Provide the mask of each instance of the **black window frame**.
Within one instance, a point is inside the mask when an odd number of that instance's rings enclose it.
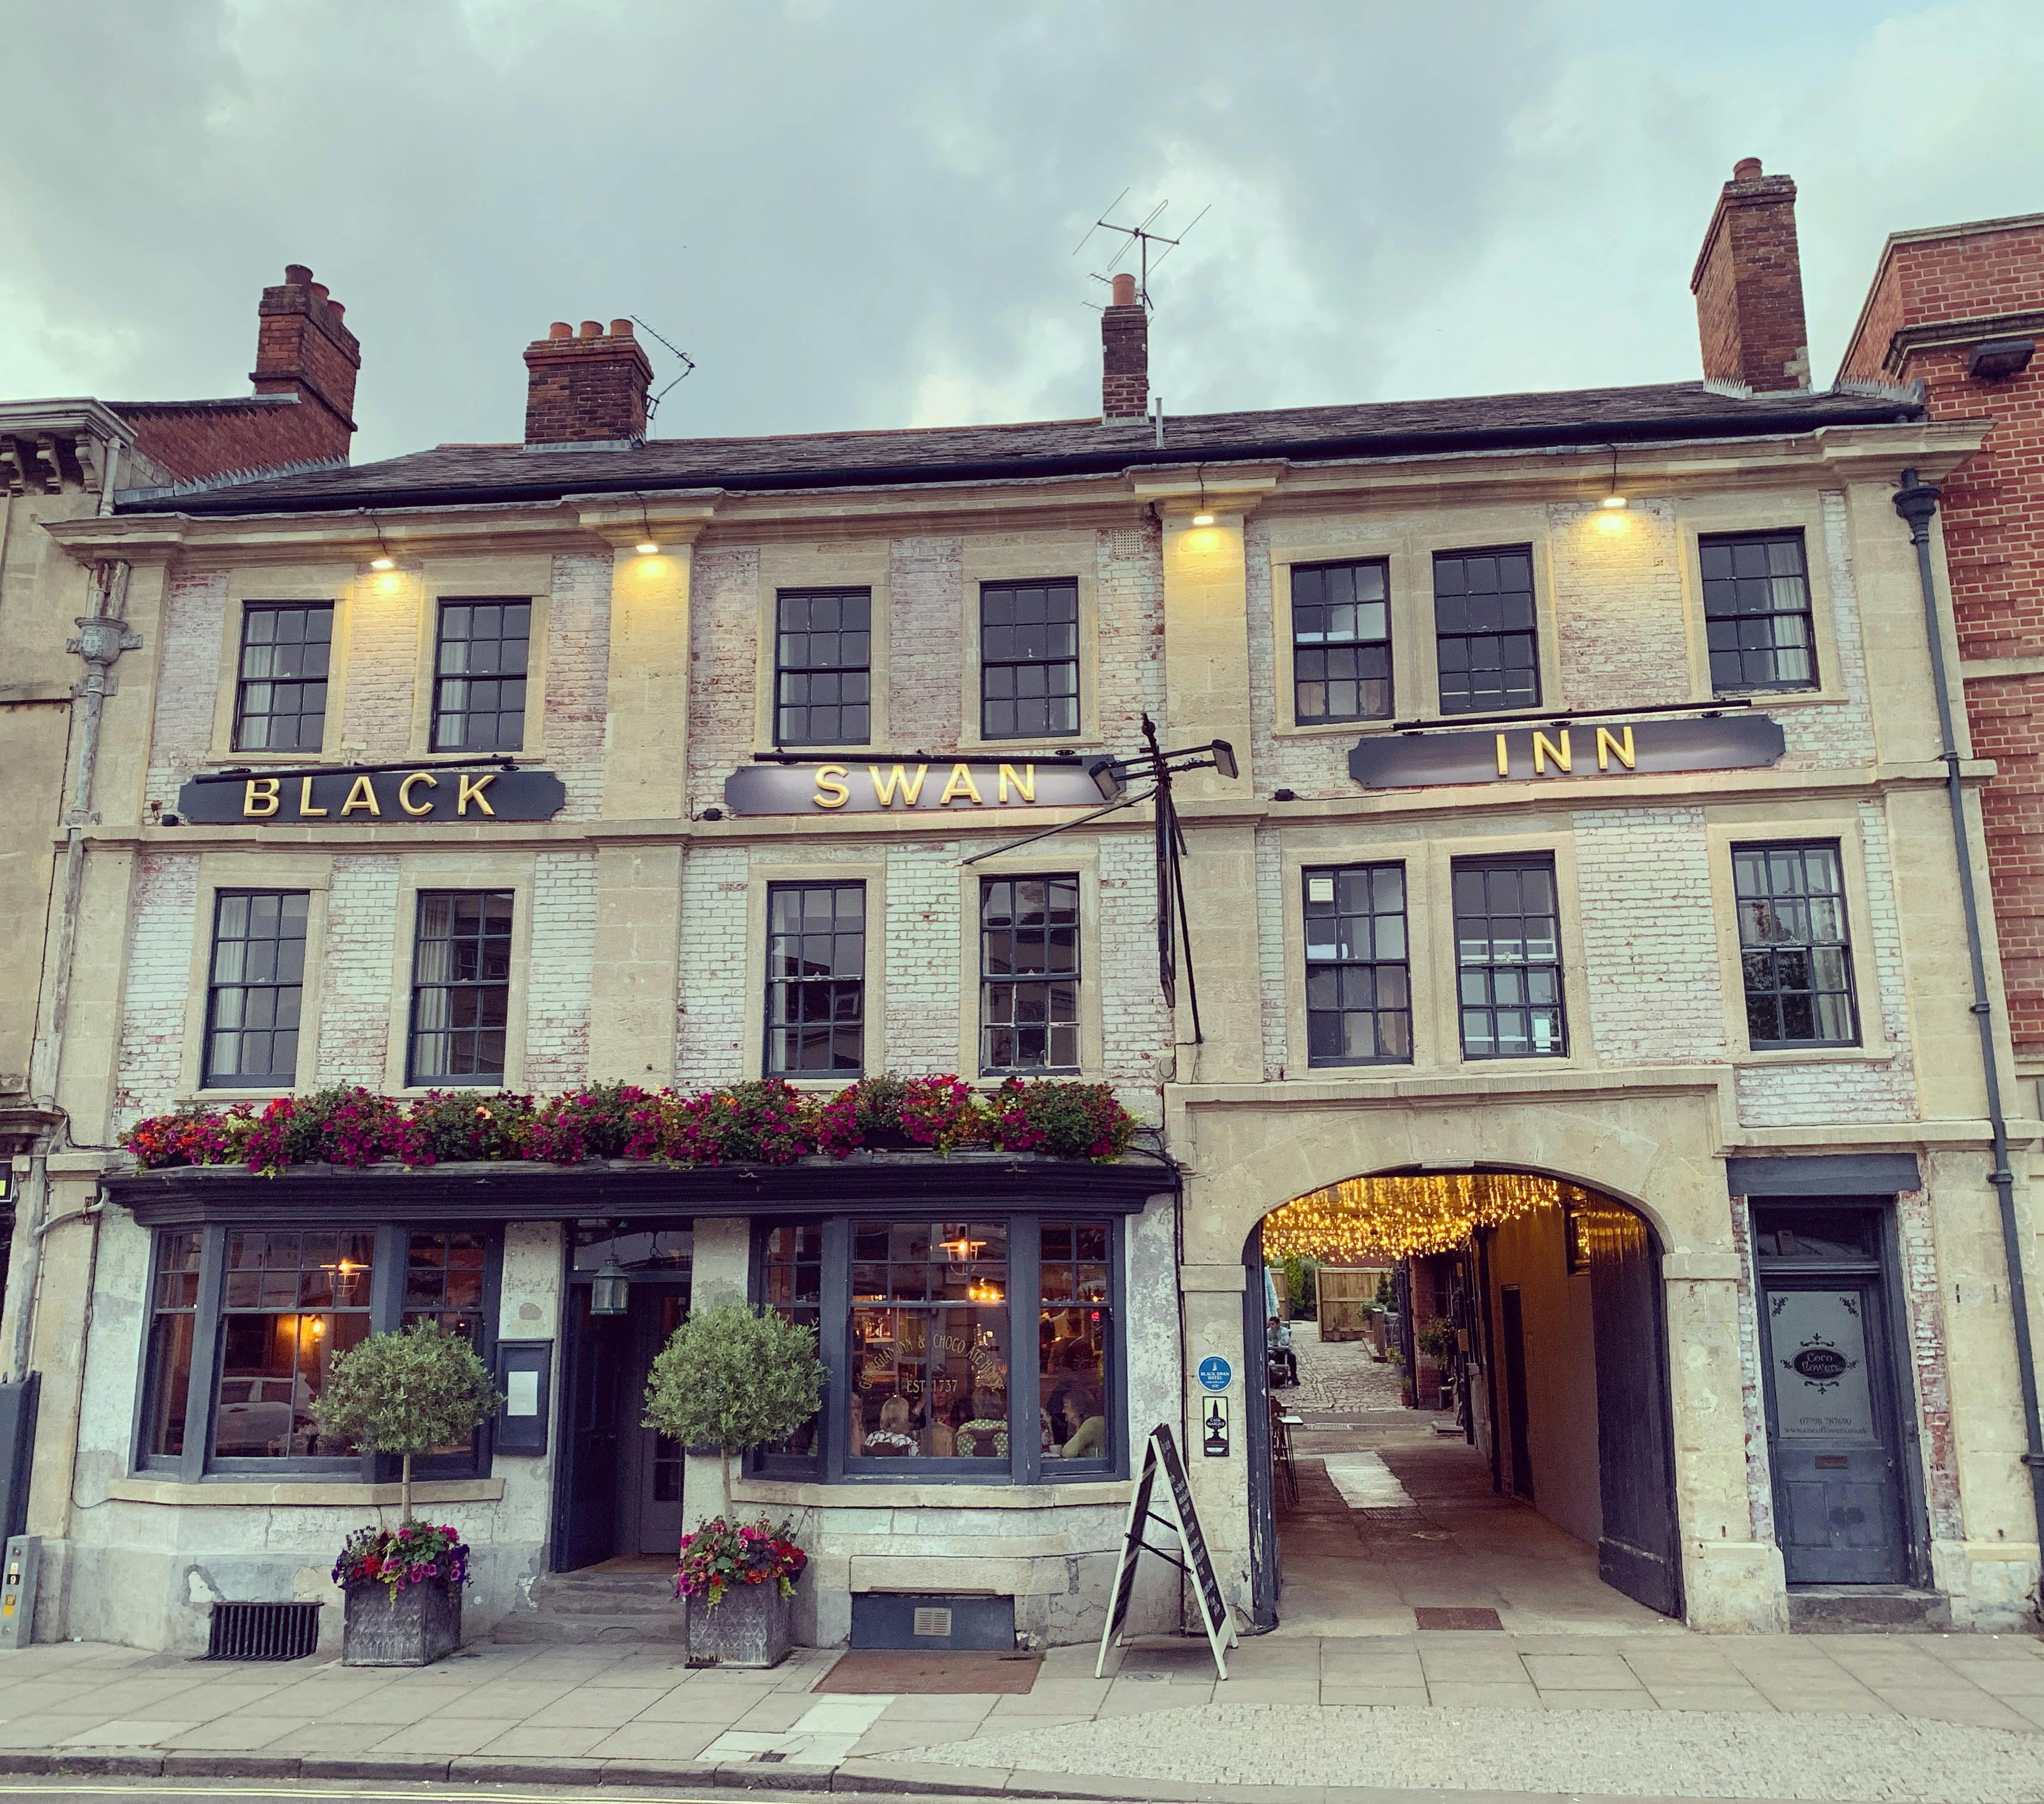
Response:
[[[1854,965],[1850,911],[1842,842],[1819,839],[1736,843],[1731,847],[1734,904],[1748,1045],[1754,1051],[1785,1051],[1858,1046],[1864,1036]],[[1839,935],[1835,938],[1819,938],[1814,933],[1748,940],[1748,906],[1758,903],[1775,910],[1785,901],[1810,925],[1811,905],[1819,900],[1835,906]],[[1819,996],[1843,996],[1849,1030],[1845,1036],[1790,1037],[1785,1031],[1788,998],[1797,995],[1810,998],[1812,1027],[1816,1026]],[[1785,894],[1772,887],[1775,859],[1792,854],[1804,880],[1801,889]],[[1780,981],[1783,956],[1800,954],[1808,958],[1812,981],[1808,987],[1784,987]],[[1769,998],[1776,1023],[1785,1030],[1777,1038],[1762,1038],[1754,1034],[1754,1011],[1757,997]],[[1842,981],[1819,988],[1815,982],[1816,954],[1822,950],[1835,953]],[[1821,892],[1808,888],[1810,860],[1813,855],[1828,860],[1834,888]],[[1754,858],[1761,860],[1768,886],[1765,895],[1750,892],[1742,881],[1742,863]],[[1757,992],[1754,981],[1758,961],[1765,959],[1771,981]]]
[[[869,587],[782,589],[776,591],[774,604],[774,668],[772,697],[772,743],[779,747],[862,747],[872,744],[873,663],[872,592]],[[827,708],[841,714],[856,708],[864,720],[860,732],[831,734],[790,731],[790,723],[798,716],[805,728],[816,712]],[[820,628],[813,624],[816,604],[855,605],[864,611],[862,625]],[[807,685],[815,677],[832,678],[841,686],[855,675],[859,679],[859,699],[812,700]],[[844,640],[851,636],[863,641],[863,656],[855,662],[846,658]],[[801,624],[791,627],[789,616],[791,603],[811,610]],[[836,656],[820,664],[805,655],[812,647],[834,650]],[[799,640],[805,656],[799,663],[787,662],[793,642]],[[801,701],[789,699],[792,685],[805,685]]]
[[[332,630],[335,603],[329,601],[246,601],[242,607],[240,640],[237,654],[232,749],[236,751],[285,751],[317,755],[324,748],[326,711],[331,696]],[[266,651],[274,654],[279,645],[321,646],[318,670],[252,675],[249,668],[253,654]],[[317,708],[294,707],[287,714],[267,706],[259,712],[249,708],[252,689],[294,688],[294,701],[304,702],[307,689],[318,689]],[[254,720],[271,722],[288,717],[300,724],[288,745],[266,737],[259,744],[248,737],[248,724]],[[302,624],[298,639],[279,641],[275,637],[275,621],[285,616],[298,616]],[[259,643],[251,637],[254,624],[259,617],[271,620],[271,637]],[[324,630],[318,637],[308,637],[302,628],[318,617]],[[303,724],[309,718],[317,725],[308,740]]]
[[[979,735],[982,741],[1036,741],[1077,737],[1083,731],[1083,698],[1081,660],[1082,645],[1082,603],[1077,576],[982,582],[978,596]],[[1003,597],[1014,599],[1034,592],[1043,592],[1046,616],[1043,622],[1020,624],[1070,627],[1070,651],[1066,654],[989,655],[990,635],[1016,631],[1018,623],[989,621],[989,601]],[[1043,700],[1047,724],[1039,729],[1016,725],[1011,730],[994,730],[990,710],[1002,704],[1019,709],[1022,702]],[[1046,673],[1043,694],[1027,697],[1019,692],[1024,679],[1016,676],[1014,691],[1005,697],[993,694],[997,673],[1039,670]],[[1069,698],[1070,725],[1048,725],[1049,701]],[[1070,622],[1049,619],[1050,597],[1053,591],[1070,599]],[[1069,670],[1070,691],[1051,689],[1052,674]],[[1008,642],[991,639],[997,646]]]
[[[1293,724],[1304,726],[1389,720],[1395,712],[1396,687],[1389,558],[1376,558],[1293,564],[1290,568]],[[1337,682],[1354,682],[1360,704],[1363,685],[1381,682],[1383,696],[1381,708],[1342,713],[1326,707],[1310,712],[1304,703],[1308,685],[1316,685],[1324,693]],[[1383,631],[1379,637],[1329,638],[1325,626],[1341,608],[1358,612],[1373,605],[1383,609]],[[1302,631],[1302,609],[1319,611],[1322,631],[1310,640]],[[1338,573],[1354,578],[1347,599],[1333,597],[1329,587]],[[1359,573],[1373,573],[1381,593],[1374,598],[1361,595]],[[1337,677],[1331,667],[1339,654],[1350,654],[1354,668]],[[1302,578],[1318,580],[1321,592],[1318,597],[1301,595]],[[1363,674],[1373,653],[1381,655],[1381,670],[1374,676]]]
[[[215,890],[213,917],[208,953],[207,989],[200,1052],[201,1089],[290,1089],[296,1083],[303,1023],[304,963],[309,936],[310,892],[302,889],[236,887]],[[298,977],[295,982],[241,978],[224,983],[219,977],[223,947],[222,927],[232,901],[254,902],[257,898],[273,898],[278,902],[278,933],[263,937],[243,931],[233,941],[244,947],[268,943],[273,949],[273,972],[282,965],[287,946],[296,943]],[[253,1031],[272,1035],[272,1061],[269,1069],[257,1073],[238,1069],[230,1074],[215,1070],[215,1035],[231,1031],[244,1038]],[[245,999],[252,992],[271,993],[272,1025],[266,1028],[221,1028],[218,1020],[221,996],[232,991]],[[291,1037],[292,1056],[288,1071],[275,1065],[275,1036],[287,1031]],[[286,991],[296,992],[292,1027],[284,1030],[274,1025]],[[299,903],[297,935],[283,933],[287,903]]]
[[[436,610],[428,745],[434,754],[463,753],[490,756],[524,750],[524,725],[529,694],[533,601],[530,597],[498,596],[441,597]],[[445,699],[450,683],[518,684],[518,697],[516,708],[503,706],[501,693],[491,708],[448,708]],[[497,662],[501,666],[505,646],[517,645],[515,670],[448,670],[447,667],[451,644],[497,646]],[[471,631],[451,640],[448,632],[449,622],[460,613],[472,624],[476,611],[490,608],[522,612],[522,631],[514,635],[502,630],[505,623],[500,618],[497,634],[479,637]],[[486,715],[494,722],[488,743],[477,742],[469,724]],[[459,737],[450,739],[442,724],[450,720],[461,722]],[[506,742],[504,722],[514,722],[516,729]]]
[[[1554,854],[1545,852],[1455,858],[1451,861],[1450,909],[1453,930],[1458,1042],[1464,1062],[1489,1062],[1506,1059],[1566,1060],[1570,1055],[1570,1032],[1566,1000],[1566,964],[1558,870]],[[1461,894],[1463,877],[1480,874],[1485,878],[1485,923],[1544,918],[1552,923],[1552,959],[1497,958],[1496,931],[1487,926],[1485,938],[1492,955],[1481,960],[1464,960],[1464,920]],[[1546,877],[1550,900],[1547,913],[1535,916],[1524,909],[1495,912],[1489,881],[1494,875],[1536,873]],[[1472,1050],[1468,1028],[1470,1014],[1478,1011],[1489,1017],[1491,1047],[1499,1046],[1496,1023],[1498,1015],[1523,1011],[1527,1016],[1528,1050]],[[1520,1001],[1497,1001],[1500,973],[1529,973],[1537,969],[1551,973],[1553,1000],[1533,1003],[1528,986]],[[1544,1050],[1531,1050],[1532,1017],[1552,1010],[1555,1043]],[[1469,998],[1469,979],[1481,977],[1485,1000],[1473,1005]]]
[[[922,1208],[909,1203],[854,1215],[754,1217],[749,1295],[755,1303],[766,1303],[764,1246],[775,1227],[820,1222],[823,1240],[819,1304],[819,1354],[827,1372],[815,1442],[806,1455],[757,1450],[744,1457],[747,1476],[797,1477],[847,1488],[901,1483],[1034,1484],[1101,1480],[1128,1476],[1132,1439],[1128,1401],[1128,1234],[1123,1215],[1082,1208],[1014,1211],[961,1202]],[[1010,1373],[1009,1459],[901,1457],[848,1458],[853,1230],[860,1223],[918,1223],[925,1221],[1001,1222],[1007,1228]],[[1105,1340],[1108,1452],[1098,1459],[1044,1461],[1040,1443],[1041,1395],[1035,1327],[1042,1311],[1040,1227],[1058,1222],[1109,1226],[1108,1305],[1112,1328]],[[1018,1334],[1013,1318],[1018,1295],[1032,1315],[1028,1333]]]
[[[501,1285],[503,1234],[498,1224],[440,1228],[421,1223],[371,1224],[343,1208],[313,1211],[309,1219],[159,1227],[152,1231],[148,1292],[152,1324],[166,1248],[181,1234],[200,1236],[198,1292],[182,1453],[157,1455],[150,1447],[151,1411],[163,1378],[153,1358],[154,1333],[144,1335],[131,1447],[131,1472],[188,1483],[248,1483],[267,1476],[290,1483],[390,1484],[398,1480],[401,1461],[393,1455],[274,1456],[217,1455],[212,1452],[224,1349],[225,1267],[229,1237],[238,1233],[357,1233],[375,1236],[368,1319],[371,1334],[394,1331],[404,1324],[410,1238],[413,1234],[453,1232],[478,1235],[485,1243],[480,1307],[465,1311],[478,1326],[477,1352],[494,1370]],[[467,1450],[414,1457],[414,1481],[488,1477],[491,1471],[494,1426],[485,1423]]]
[[[1508,713],[1543,706],[1539,593],[1533,545],[1523,543],[1435,551],[1431,566],[1437,708],[1441,715]],[[1501,687],[1497,698],[1477,693],[1466,680],[1460,686],[1468,692],[1450,700],[1445,658],[1450,643],[1462,647],[1461,674],[1465,679],[1478,667],[1470,662],[1471,647],[1481,642],[1500,646],[1520,639],[1527,643],[1531,693],[1521,699],[1511,699]],[[1471,595],[1524,596],[1525,624],[1512,625],[1499,624],[1480,628],[1473,624],[1465,606],[1461,626],[1444,627],[1443,601],[1463,605]],[[1470,589],[1469,564],[1508,558],[1523,558],[1527,570],[1524,588],[1504,589],[1500,572],[1489,590]],[[1446,566],[1462,566],[1459,586],[1444,597],[1441,574]],[[1500,671],[1512,667],[1500,663],[1481,667]]]
[[[981,878],[975,921],[979,970],[978,1071],[982,1077],[1073,1075],[1083,1069],[1085,1054],[1085,965],[1084,885],[1077,871],[991,873]],[[1013,999],[1023,985],[1034,984],[1044,989],[1045,1061],[1039,1063],[1001,1062],[992,1058],[994,1033],[1004,1031],[1019,1036]],[[1015,893],[1005,929],[1012,950],[1016,938],[1026,931],[1041,935],[1044,958],[1043,969],[1024,971],[1009,970],[990,969],[988,905],[997,889],[1005,886]],[[1051,917],[1061,911],[1049,892],[1051,885],[1070,886],[1072,961],[1069,973],[1053,970],[1048,961],[1052,935],[1062,926]],[[1018,924],[1023,917],[1019,886],[1037,882],[1047,886],[1042,927],[1027,930]],[[1051,1019],[1051,993],[1057,985],[1068,981],[1073,993],[1070,1021]],[[1063,1064],[1050,1059],[1053,1033],[1069,1028],[1074,1057]],[[1005,990],[1009,996],[1006,1021],[994,1021],[991,1005],[996,988]]]
[[[509,889],[469,889],[435,887],[417,891],[413,913],[413,958],[405,1054],[406,1087],[452,1084],[459,1088],[488,1088],[503,1085],[510,1059],[510,994],[517,919],[517,892]],[[503,1060],[497,1071],[423,1070],[420,1062],[420,1005],[424,992],[477,992],[495,989],[503,992],[505,1022],[501,1027],[450,1026],[432,1032],[451,1042],[457,1034],[482,1035],[495,1030],[504,1035]],[[471,939],[481,953],[493,940],[502,941],[505,973],[501,980],[492,977],[422,979],[420,971],[423,950],[428,944],[459,945]],[[506,905],[509,917],[501,935],[484,931],[470,937],[455,934],[427,935],[424,931],[428,903],[441,897],[475,897],[484,904],[480,919],[486,931],[488,903],[500,898]]]
[[[1821,688],[1806,536],[1800,526],[1754,532],[1700,535],[1698,540],[1698,578],[1712,691],[1714,696],[1807,693]],[[1742,622],[1765,621],[1771,624],[1799,620],[1803,642],[1801,647],[1718,645],[1714,642]],[[1792,577],[1800,590],[1800,606],[1746,608],[1738,606],[1740,585],[1765,582],[1771,603],[1781,579]],[[1749,679],[1746,670],[1750,657],[1777,661],[1784,651],[1801,651],[1808,666],[1805,677]],[[1727,553],[1735,566],[1740,550],[1757,549],[1765,551],[1769,569],[1761,572],[1708,574],[1712,552]],[[1719,659],[1735,657],[1740,664],[1739,681],[1719,681]],[[1792,572],[1772,569],[1776,549],[1792,550],[1796,568]]]
[[[1301,873],[1302,949],[1305,982],[1305,1012],[1308,1068],[1338,1069],[1384,1065],[1409,1065],[1414,1061],[1409,880],[1403,861],[1304,867]],[[1405,1026],[1405,1051],[1363,1057],[1316,1054],[1312,1048],[1314,1015],[1328,1013],[1341,1017],[1362,1013],[1371,1015],[1375,1039],[1383,1044],[1382,1016],[1403,1015]],[[1368,923],[1370,957],[1315,958],[1312,954],[1314,922],[1331,914],[1338,921],[1353,919]],[[1403,955],[1393,959],[1377,956],[1381,922],[1396,914],[1404,944]],[[1333,973],[1340,996],[1335,1010],[1316,1009],[1313,1004],[1316,974]],[[1343,879],[1366,878],[1370,892],[1367,908],[1360,912],[1343,908]],[[1394,969],[1402,973],[1404,996],[1403,1005],[1379,1006],[1383,971]],[[1366,973],[1372,999],[1368,1008],[1349,1008],[1347,996],[1351,972]],[[1387,873],[1396,875],[1399,900],[1396,911],[1377,907],[1378,879]],[[1331,879],[1335,892],[1331,903],[1316,904],[1312,893],[1315,878]]]
[[[762,1071],[766,1077],[830,1080],[858,1078],[865,1070],[866,973],[870,925],[866,884],[863,879],[823,879],[769,881],[766,894],[766,946]],[[839,1029],[848,1027],[854,1035],[858,1054],[851,1063],[813,1067],[780,1063],[775,1056],[785,1035],[819,1025],[799,1015],[791,1022],[781,1006],[792,990],[806,996],[817,991],[827,992],[830,1011],[821,1021],[828,1042]],[[825,935],[812,936],[805,927],[792,935],[806,960],[810,938],[826,936],[832,941],[831,970],[823,974],[788,974],[776,971],[783,943],[790,937],[776,926],[776,902],[791,895],[807,896],[827,892],[832,896],[831,924]],[[836,973],[837,942],[848,935],[840,923],[839,897],[848,892],[859,898],[858,951],[855,974],[847,977]],[[856,1010],[847,1021],[839,1015],[836,1006],[846,986],[851,988]]]

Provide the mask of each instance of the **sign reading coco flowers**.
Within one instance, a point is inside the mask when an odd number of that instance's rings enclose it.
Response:
[[[177,808],[184,821],[194,823],[349,825],[409,820],[534,820],[551,818],[565,803],[565,788],[557,774],[533,769],[478,769],[440,766],[421,768],[318,773],[233,773],[193,779],[181,788]]]

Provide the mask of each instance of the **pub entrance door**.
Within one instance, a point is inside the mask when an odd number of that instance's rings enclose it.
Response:
[[[1788,1585],[1897,1584],[1911,1582],[1915,1556],[1905,1468],[1904,1380],[1895,1357],[1885,1243],[1887,1209],[1881,1204],[1807,1206],[1755,1203],[1753,1218],[1766,1410],[1777,1535]]]
[[[683,1449],[641,1424],[644,1388],[651,1361],[686,1315],[690,1268],[689,1229],[579,1229],[564,1315],[563,1433],[555,1502],[552,1569],[573,1571],[620,1556],[674,1554],[682,1529]],[[594,1272],[613,1256],[630,1279],[624,1313],[598,1315],[591,1307]]]

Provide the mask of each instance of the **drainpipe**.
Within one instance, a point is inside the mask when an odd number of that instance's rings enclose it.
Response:
[[[1977,1023],[1994,1163],[1989,1179],[1996,1192],[2010,1296],[2026,1433],[2026,1450],[2020,1457],[2030,1478],[2042,1556],[2044,1553],[2044,1435],[2040,1435],[2039,1403],[2019,1226],[2015,1206],[2006,1117],[2004,1108],[1975,878],[1930,545],[1930,523],[1936,513],[1941,491],[1911,468],[1904,470],[1892,505],[1909,527],[1916,555],[1927,630],[1973,992],[1971,1009]]]

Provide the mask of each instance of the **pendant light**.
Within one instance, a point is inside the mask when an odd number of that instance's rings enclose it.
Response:
[[[606,1258],[592,1278],[590,1310],[592,1315],[609,1317],[623,1316],[627,1311],[630,1280],[616,1259],[614,1238],[606,1250]]]

